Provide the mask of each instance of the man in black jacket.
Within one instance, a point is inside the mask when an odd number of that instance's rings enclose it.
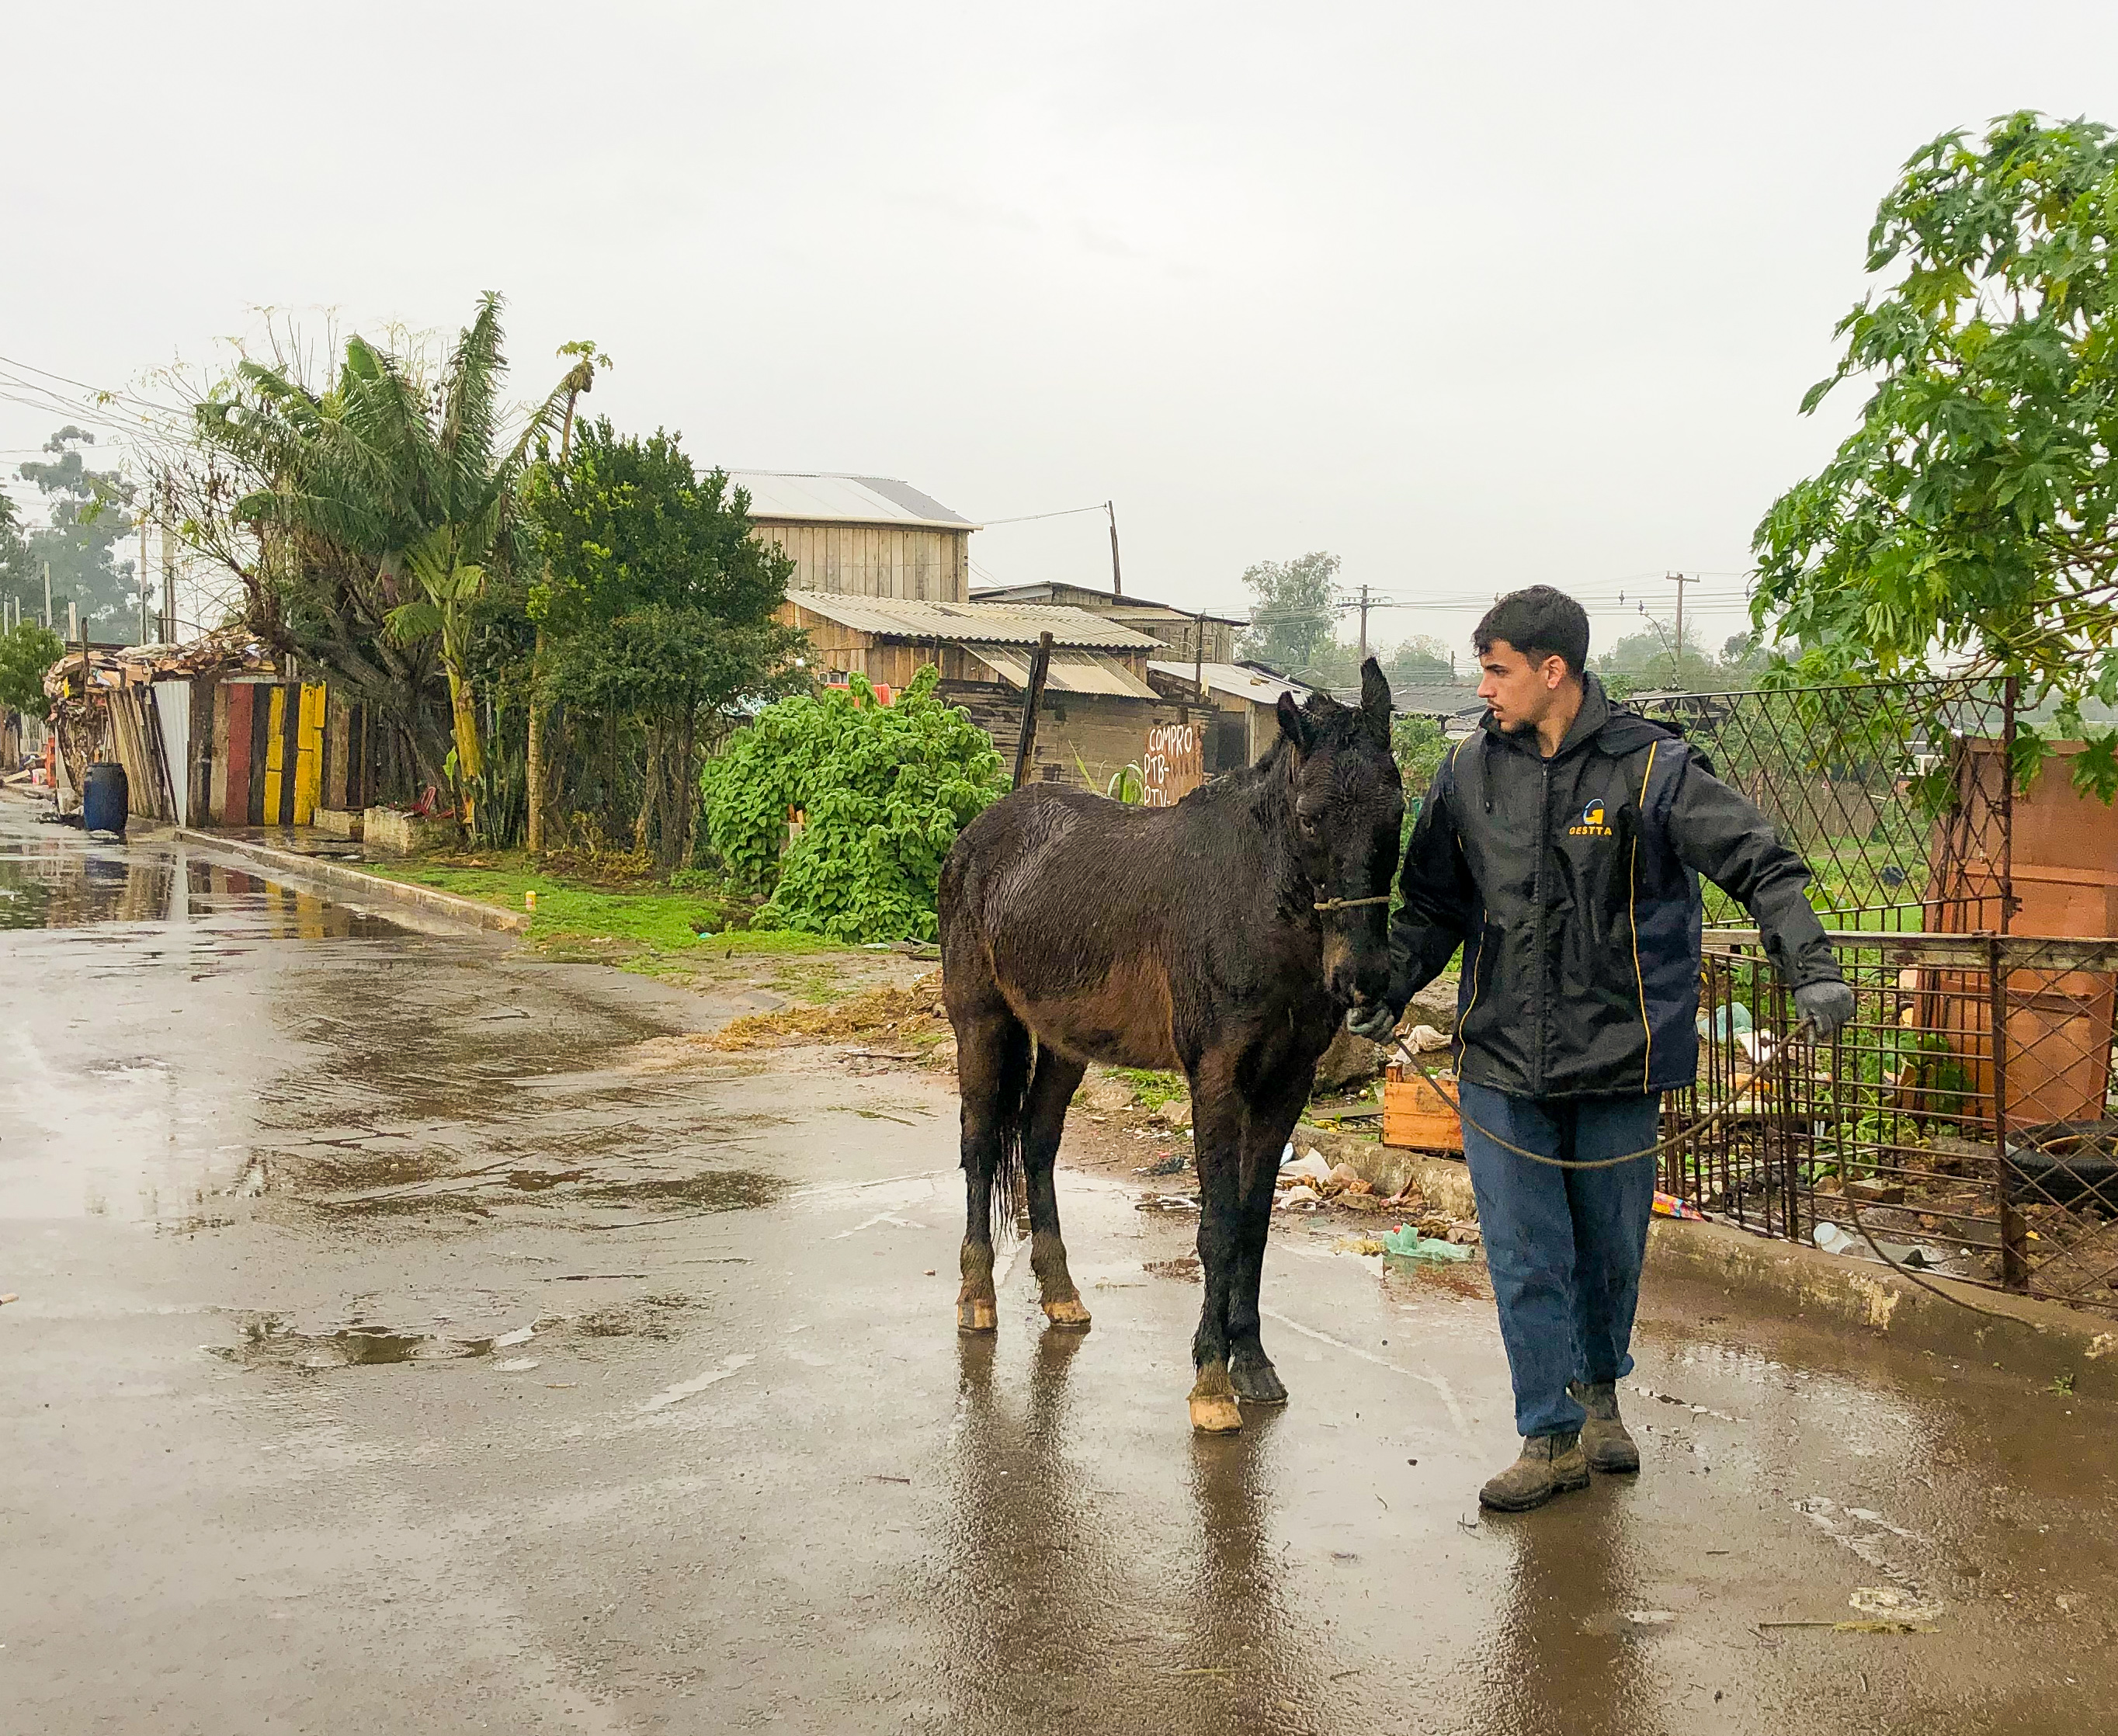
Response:
[[[1513,1380],[1521,1456],[1481,1490],[1485,1506],[1519,1511],[1588,1484],[1590,1470],[1636,1472],[1639,1454],[1619,1415],[1615,1384],[1632,1369],[1629,1348],[1656,1176],[1651,1157],[1598,1169],[1561,1169],[1507,1151],[1497,1141],[1570,1163],[1593,1163],[1653,1145],[1662,1091],[1695,1082],[1703,874],[1745,904],[1820,1041],[1844,1024],[1854,1004],[1805,893],[1809,872],[1750,801],[1718,779],[1681,738],[1611,703],[1586,664],[1589,625],[1579,604],[1542,586],[1502,598],[1475,633],[1487,717],[1436,771],[1401,868],[1402,906],[1391,921],[1392,982],[1385,1002],[1353,1021],[1356,1032],[1383,1040],[1410,999],[1463,948],[1455,1056],[1467,1155]]]

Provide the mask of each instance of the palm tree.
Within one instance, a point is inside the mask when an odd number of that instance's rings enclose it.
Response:
[[[340,376],[330,392],[315,395],[283,372],[247,361],[236,370],[242,391],[200,405],[201,431],[209,442],[239,455],[261,484],[234,503],[233,516],[253,526],[269,557],[307,572],[349,562],[357,571],[331,589],[349,597],[345,655],[354,660],[432,644],[448,682],[455,782],[465,828],[473,828],[483,757],[469,664],[472,623],[491,572],[522,571],[531,553],[529,530],[515,508],[533,447],[568,400],[567,381],[531,410],[511,442],[502,449],[501,297],[488,292],[431,387],[410,363],[355,336],[348,340]]]

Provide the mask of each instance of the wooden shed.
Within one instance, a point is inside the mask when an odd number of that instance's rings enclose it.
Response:
[[[980,587],[972,592],[972,600],[1008,604],[1053,604],[1084,609],[1151,637],[1166,648],[1163,655],[1226,664],[1235,660],[1237,641],[1250,625],[1245,619],[1202,611],[1186,611],[1172,604],[1114,591],[1058,581],[1042,581],[1016,586]]]
[[[730,484],[747,492],[755,535],[784,549],[795,562],[789,591],[959,603],[969,596],[968,536],[979,526],[903,481],[884,478],[814,473],[728,472]]]
[[[1146,635],[1086,611],[1061,607],[971,602],[947,604],[809,594],[789,596],[778,618],[809,633],[812,667],[825,683],[842,682],[856,672],[892,689],[902,688],[925,665],[940,667],[942,697],[964,708],[1010,762],[1019,738],[1022,697],[1039,636],[1048,630],[1054,641],[1035,747],[1036,776],[1050,781],[1103,787],[1120,769],[1143,763],[1153,731],[1167,726],[1201,728],[1209,720],[1188,686],[1182,696],[1164,697],[1148,678],[1149,656],[1165,648]],[[1219,770],[1209,743],[1201,742],[1205,772]]]
[[[1282,692],[1291,693],[1297,703],[1305,701],[1315,690],[1286,678],[1259,664],[1207,661],[1203,664],[1155,658],[1149,664],[1149,682],[1165,695],[1195,696],[1195,673],[1205,690],[1205,702],[1213,709],[1213,739],[1209,761],[1218,771],[1254,762],[1270,749],[1280,733],[1274,710]]]

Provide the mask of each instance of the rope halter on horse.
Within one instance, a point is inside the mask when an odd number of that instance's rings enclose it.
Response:
[[[1389,904],[1391,895],[1387,893],[1379,896],[1358,898],[1336,898],[1315,902],[1311,907],[1316,911],[1326,913],[1359,907]]]

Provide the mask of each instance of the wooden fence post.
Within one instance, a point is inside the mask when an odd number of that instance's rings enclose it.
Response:
[[[1025,694],[1011,789],[1021,789],[1028,778],[1033,761],[1035,734],[1043,692],[1046,684],[1054,636],[1048,631],[1041,632],[1031,663]]]

